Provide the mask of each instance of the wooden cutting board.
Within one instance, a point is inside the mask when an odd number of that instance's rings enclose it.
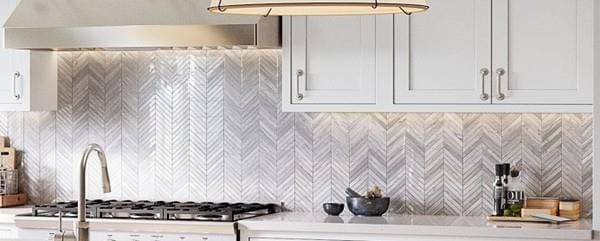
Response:
[[[23,205],[27,203],[27,195],[23,193],[19,194],[9,195],[6,195],[0,196],[0,208],[8,207],[17,206]]]
[[[488,216],[487,219],[488,221],[503,222],[534,222],[549,223],[553,223],[550,221],[538,218],[532,217],[515,217],[497,216]]]

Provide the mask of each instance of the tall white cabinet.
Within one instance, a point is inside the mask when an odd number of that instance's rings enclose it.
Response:
[[[416,112],[580,112],[591,111],[593,78],[593,36],[594,0],[428,0],[429,11],[409,16],[401,14],[391,16],[301,17],[286,18],[284,24],[283,111],[328,112]]]
[[[57,60],[56,53],[52,51],[41,51],[4,49],[4,30],[0,28],[0,111],[44,111],[57,109]],[[4,23],[14,8],[18,4],[19,0],[8,0],[0,4],[0,23]]]

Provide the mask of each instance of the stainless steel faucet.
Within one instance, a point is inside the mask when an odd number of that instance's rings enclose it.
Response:
[[[78,204],[78,218],[74,228],[75,234],[68,234],[64,232],[60,232],[61,237],[55,237],[55,240],[66,240],[89,241],[89,224],[86,220],[86,168],[89,157],[92,152],[97,152],[101,164],[102,186],[104,193],[108,193],[111,191],[110,182],[105,152],[103,150],[98,144],[89,144],[83,154],[80,164],[79,187],[80,188]]]

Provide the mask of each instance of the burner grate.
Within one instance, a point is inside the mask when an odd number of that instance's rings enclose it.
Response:
[[[57,217],[59,212],[63,213],[65,217],[76,216],[77,212],[77,201],[70,201],[68,202],[60,202],[48,204],[36,205],[32,206],[32,215],[35,216]],[[101,200],[87,200],[87,208],[86,212],[87,212],[86,216],[91,218],[98,217],[97,205],[105,201]]]
[[[143,200],[139,201],[123,200],[98,200],[87,200],[87,217],[94,218],[138,219],[167,220],[182,220],[232,222],[244,219],[275,213],[281,211],[281,207],[275,204],[245,203],[231,203],[223,202],[219,203],[209,202],[173,202],[153,201]],[[48,216],[46,217],[58,216],[58,212],[62,212],[64,216],[76,216],[77,212],[77,201],[71,201],[69,202],[62,202],[40,205],[35,205],[32,209],[32,216]]]

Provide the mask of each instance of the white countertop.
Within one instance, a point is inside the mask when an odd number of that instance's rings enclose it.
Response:
[[[23,239],[4,239],[0,238],[0,240],[5,241],[39,241],[39,240]]]
[[[15,222],[14,218],[16,214],[20,214],[29,213],[31,212],[31,206],[25,205],[27,206],[21,206],[4,208],[0,208],[0,224],[11,224]]]
[[[254,231],[295,232],[329,233],[365,234],[404,235],[451,236],[470,237],[526,239],[531,238],[545,239],[592,240],[592,225],[591,220],[583,220],[559,224],[504,222],[490,222],[483,217],[437,216],[395,216],[373,217],[361,217],[349,216],[333,217],[322,214],[287,212],[239,221],[239,228]]]
[[[162,220],[144,220],[118,219],[88,218],[90,230],[132,231],[137,232],[180,233],[188,233],[192,234],[199,233],[205,233],[229,235],[234,235],[236,232],[234,223],[228,222],[214,222],[192,221]],[[16,227],[24,229],[47,229],[52,230],[57,228],[58,224],[58,218],[54,217],[33,217],[29,216],[16,216],[15,221]],[[63,218],[63,227],[72,227],[77,218]]]

